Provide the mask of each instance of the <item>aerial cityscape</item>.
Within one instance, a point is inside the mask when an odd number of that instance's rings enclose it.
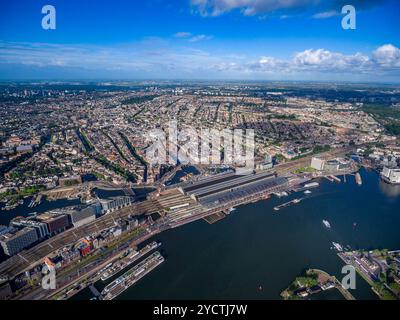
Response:
[[[0,29],[0,300],[178,300],[183,299],[282,300],[400,300],[400,45],[397,1],[266,1],[191,0],[140,4],[121,0],[96,6],[87,1],[80,1],[81,12],[73,11],[77,1],[22,1],[18,3],[6,0],[2,5]],[[116,5],[122,9],[110,17],[107,10]],[[357,26],[352,24],[352,8],[356,8]],[[220,312],[245,312],[239,308]],[[343,23],[347,12],[349,28]]]

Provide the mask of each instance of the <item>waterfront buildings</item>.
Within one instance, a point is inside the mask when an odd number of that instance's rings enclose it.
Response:
[[[128,196],[125,197],[114,197],[110,199],[101,199],[100,202],[102,208],[102,212],[106,214],[118,209],[120,209],[129,205],[133,203],[135,198]]]
[[[33,228],[29,227],[18,231],[14,233],[5,234],[0,237],[0,243],[2,247],[5,254],[11,256],[16,254],[34,243],[38,240],[37,231]]]
[[[381,175],[382,179],[387,182],[389,183],[396,184],[400,184],[400,169],[392,169],[385,167],[384,167],[382,172]]]
[[[78,227],[95,220],[96,218],[96,207],[97,206],[94,205],[90,206],[86,206],[74,208],[72,208],[68,214],[71,222],[74,227]]]
[[[42,240],[48,236],[50,235],[50,233],[47,224],[45,223],[33,220],[25,219],[17,219],[19,218],[12,220],[11,225],[14,227],[21,229],[26,227],[30,227],[35,229],[37,233],[38,240]]]
[[[325,160],[324,159],[316,158],[318,157],[313,157],[311,161],[311,167],[316,170],[321,171],[324,169],[325,164]]]

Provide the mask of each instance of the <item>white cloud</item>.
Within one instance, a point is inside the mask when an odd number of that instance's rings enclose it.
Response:
[[[321,12],[313,15],[312,17],[315,19],[324,19],[339,15],[339,14],[340,13],[335,10],[331,10],[329,11]]]
[[[189,39],[190,42],[196,42],[204,40],[208,40],[212,38],[212,36],[208,36],[203,34],[199,35],[197,35],[192,37],[192,38]]]
[[[212,36],[207,35],[203,34],[195,35],[189,32],[178,32],[174,34],[175,39],[176,38],[182,39],[186,39],[190,42],[196,42],[204,40],[208,40],[212,38]]]
[[[293,68],[299,70],[311,70],[321,72],[330,72],[335,73],[339,72],[344,73],[350,73],[355,71],[365,73],[371,71],[372,65],[369,57],[359,53],[348,55],[323,49],[309,49],[296,54],[293,60]]]
[[[355,76],[367,75],[369,79],[379,75],[379,80],[386,76],[390,76],[400,80],[400,49],[390,44],[383,45],[372,52],[370,56],[360,53],[348,54],[322,49],[307,49],[293,54],[293,58],[284,60],[268,55],[263,55],[256,58],[234,53],[219,54],[191,48],[187,46],[171,46],[155,40],[132,45],[114,46],[91,46],[36,43],[13,43],[0,41],[0,72],[5,68],[25,68],[44,71],[50,68],[57,68],[62,73],[71,69],[86,70],[88,74],[102,71],[107,76],[107,71],[121,70],[121,73],[112,73],[116,76],[129,74],[136,75],[140,74],[150,77],[178,77],[182,75],[195,78],[199,75],[212,78],[218,73],[222,76],[249,77],[255,77],[262,78],[268,76],[280,77],[284,79],[290,76],[301,78],[318,79],[318,75],[330,78],[346,75],[343,79],[349,79]]]
[[[380,65],[384,67],[400,67],[400,49],[396,47],[391,44],[386,44],[376,49],[373,53],[373,59]]]
[[[178,32],[174,34],[174,37],[179,38],[188,38],[192,36],[193,35],[189,32]]]
[[[248,16],[257,14],[270,12],[282,9],[292,9],[318,3],[318,0],[191,0],[192,5],[196,7],[201,15],[208,16],[208,15],[217,16],[236,9],[240,9],[244,15],[248,15]]]
[[[292,11],[300,9],[306,11],[310,9],[314,11],[317,10],[313,17],[317,19],[322,19],[331,17],[339,14],[338,9],[349,3],[345,0],[191,0],[191,3],[195,10],[193,10],[203,16],[217,16],[236,10],[240,10],[241,13],[246,16],[251,16],[259,14],[266,14],[278,11]],[[386,0],[352,0],[350,4],[354,5],[358,10],[362,10],[374,7],[382,4]],[[287,12],[280,12],[285,16]]]

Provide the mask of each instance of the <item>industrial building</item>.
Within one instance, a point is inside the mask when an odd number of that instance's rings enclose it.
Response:
[[[38,237],[35,229],[28,227],[11,234],[5,234],[0,237],[0,243],[2,247],[5,254],[11,256],[16,254],[37,241]]]
[[[45,213],[45,214],[38,215],[36,219],[46,224],[50,235],[54,235],[64,231],[71,225],[67,214],[57,214]]]
[[[222,175],[218,175],[218,178],[214,178],[202,180],[196,183],[185,188],[185,187],[182,188],[184,192],[188,194],[193,198],[199,200],[203,198],[228,191],[231,192],[236,189],[241,188],[247,185],[253,184],[259,181],[268,180],[276,177],[276,174],[272,172],[264,172],[256,174],[239,175],[232,173]]]
[[[288,182],[286,178],[276,176],[275,172],[263,172],[259,173],[253,173],[246,175],[238,175],[234,173],[222,174],[200,180],[194,183],[190,183],[181,187],[182,192],[190,196],[206,208],[211,208],[217,206],[233,204],[243,199],[248,199],[254,196],[259,196],[263,194],[267,194],[278,191],[285,188]]]
[[[50,235],[49,229],[45,223],[36,221],[31,219],[14,219],[11,223],[12,226],[21,229],[21,228],[30,227],[35,229],[39,240],[41,240],[45,238]]]
[[[325,160],[317,157],[313,157],[311,161],[311,168],[312,168],[318,171],[335,172],[349,170],[351,169],[351,162],[347,160],[339,158],[329,160]]]
[[[320,171],[324,170],[325,162],[325,161],[326,160],[315,157],[313,157],[311,161],[311,168],[312,168],[316,170]]]
[[[109,213],[127,206],[133,203],[135,199],[134,197],[127,196],[123,196],[121,197],[115,197],[108,199],[102,199],[101,198],[100,203],[102,207],[102,213],[105,214]]]
[[[71,223],[74,227],[78,227],[93,221],[96,219],[96,209],[95,205],[91,205],[93,206],[80,206],[71,208],[68,212],[66,212],[69,217]]]

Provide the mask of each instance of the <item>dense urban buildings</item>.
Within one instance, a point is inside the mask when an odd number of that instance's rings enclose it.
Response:
[[[390,0],[341,1],[277,0],[91,1],[53,0],[46,4],[25,0],[2,0],[0,12],[0,300],[170,300],[170,305],[151,306],[152,317],[172,316],[191,319],[197,312],[189,306],[192,299],[216,300],[400,300],[400,232],[400,55],[398,1]],[[197,304],[208,316],[246,316],[247,304]],[[172,306],[173,300],[187,300],[180,306]],[[146,304],[138,303],[137,311]]]
[[[26,201],[32,210],[40,208],[43,201],[56,201],[63,198],[79,199],[82,204],[15,217],[1,229],[1,245],[6,258],[0,265],[0,274],[5,286],[11,285],[11,296],[15,295],[15,287],[22,287],[14,298],[46,296],[49,292],[30,287],[30,280],[40,281],[42,266],[49,266],[61,272],[68,269],[68,276],[58,279],[60,290],[51,295],[68,299],[73,279],[79,279],[78,274],[87,273],[94,281],[100,267],[115,259],[113,252],[122,246],[139,243],[155,234],[201,219],[213,224],[224,217],[236,206],[292,191],[306,190],[319,185],[309,180],[321,177],[338,180],[335,176],[355,173],[362,165],[380,170],[383,181],[390,184],[398,183],[398,162],[400,151],[396,138],[374,114],[364,107],[368,101],[349,92],[341,100],[327,98],[332,86],[324,84],[306,97],[291,86],[270,92],[278,85],[273,83],[176,84],[164,83],[148,85],[144,82],[135,85],[135,90],[126,85],[107,90],[108,86],[93,83],[89,89],[57,86],[50,84],[2,85],[1,128],[2,175],[0,188],[3,211],[19,209]],[[253,131],[251,167],[244,161],[232,161],[237,154],[233,132],[245,133],[249,129]],[[387,108],[396,108],[400,94],[399,87],[382,87],[384,94],[370,93],[374,98],[390,104]],[[249,141],[242,134],[240,155],[245,160]],[[100,197],[98,190],[113,192],[120,190],[123,194]],[[154,131],[166,139],[155,148]],[[280,210],[302,200],[294,200],[274,208]],[[93,267],[86,266],[87,256],[97,261]],[[173,125],[178,133],[171,140]],[[161,159],[164,151],[165,161],[153,161]],[[363,182],[356,174],[357,184]],[[354,85],[354,93],[360,89]],[[392,97],[387,101],[388,92]]]

